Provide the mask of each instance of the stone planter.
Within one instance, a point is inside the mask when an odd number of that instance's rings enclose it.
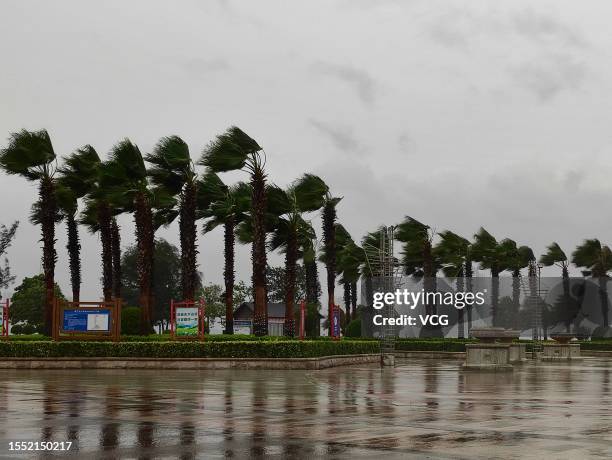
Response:
[[[544,343],[541,358],[544,361],[569,360],[578,360],[582,359],[580,355],[580,344],[562,343]]]
[[[511,344],[503,343],[487,343],[466,344],[466,360],[463,366],[464,369],[473,370],[511,371],[513,368],[510,362],[510,352]]]
[[[470,334],[472,337],[477,339],[481,342],[486,343],[494,343],[497,341],[506,337],[504,328],[493,327],[491,328],[479,328],[471,329]]]

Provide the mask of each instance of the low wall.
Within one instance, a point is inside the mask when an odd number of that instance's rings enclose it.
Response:
[[[153,359],[149,358],[0,358],[0,369],[161,369],[172,369],[176,370],[185,369],[193,370],[204,369],[259,369],[282,370],[313,370],[350,365],[370,363],[380,363],[380,354],[362,354],[360,355],[345,355],[310,358],[186,358],[182,359],[164,358]]]
[[[451,359],[464,360],[466,356],[466,352],[452,352],[430,351],[396,351],[394,354],[396,358],[412,358],[435,359]]]

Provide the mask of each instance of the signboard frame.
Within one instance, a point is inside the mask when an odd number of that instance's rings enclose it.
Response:
[[[108,302],[102,301],[88,302],[90,301],[70,302],[56,298],[55,297],[53,305],[53,325],[52,330],[53,336],[53,340],[57,341],[66,340],[84,340],[107,341],[119,341],[121,332],[121,309],[122,303],[121,299],[114,299]],[[106,331],[78,331],[64,330],[64,317],[67,310],[79,312],[91,313],[97,310],[109,310],[109,329]]]
[[[0,310],[2,310],[2,322],[1,326],[2,328],[0,334],[0,339],[8,339],[9,333],[9,322],[10,300],[6,299],[0,306]]]
[[[170,307],[171,329],[171,340],[205,340],[205,302],[203,298],[196,301],[189,301],[175,302],[172,298]],[[197,308],[198,314],[198,335],[178,335],[177,332],[176,318],[177,310],[181,308]]]

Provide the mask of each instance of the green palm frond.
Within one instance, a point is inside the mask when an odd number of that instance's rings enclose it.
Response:
[[[540,257],[540,263],[546,266],[551,266],[557,264],[564,266],[567,264],[568,260],[566,255],[557,242],[554,242],[547,247],[547,252]]]
[[[64,158],[63,165],[58,169],[59,175],[58,182],[63,186],[73,191],[77,198],[81,198],[90,192],[96,185],[96,183],[99,178],[99,174],[101,163],[99,156],[92,146],[86,145],[68,156]]]
[[[196,175],[192,164],[188,146],[179,136],[169,136],[161,139],[156,145],[152,153],[145,155],[144,159],[152,165],[148,170],[148,174],[153,184],[158,187],[164,187],[172,193],[177,194],[182,190],[185,184],[195,180]]]
[[[46,175],[51,176],[49,166],[56,158],[48,132],[46,130],[34,131],[23,130],[16,133],[12,133],[10,137],[8,146],[0,151],[0,167],[8,174],[20,175],[29,180],[38,180]]]

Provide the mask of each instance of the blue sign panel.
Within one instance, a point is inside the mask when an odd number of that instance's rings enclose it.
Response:
[[[95,310],[64,310],[63,325],[63,331],[68,332],[108,332],[110,324],[110,310],[106,309],[97,309]]]

